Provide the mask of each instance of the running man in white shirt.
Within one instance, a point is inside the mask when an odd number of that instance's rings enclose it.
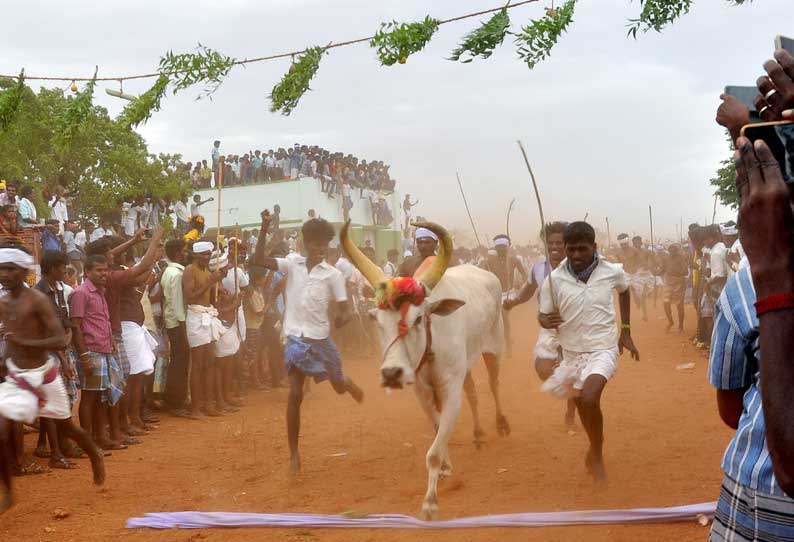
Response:
[[[600,403],[602,392],[617,368],[618,351],[628,350],[634,359],[639,360],[639,353],[633,342],[630,332],[630,297],[628,281],[621,266],[606,261],[598,255],[594,228],[585,222],[573,222],[567,226],[564,232],[566,259],[546,278],[541,289],[539,321],[544,328],[557,330],[559,342],[563,352],[563,359],[542,388],[561,398],[574,398],[591,445],[585,457],[585,466],[598,484],[606,483],[607,477],[603,459],[603,419]],[[612,290],[618,290],[622,332],[618,335]]]
[[[364,395],[361,389],[343,374],[340,355],[330,336],[329,305],[332,300],[338,302],[339,308],[335,324],[337,328],[342,327],[352,318],[342,273],[325,261],[329,243],[335,235],[332,225],[322,219],[312,219],[302,226],[303,245],[306,256],[291,254],[284,258],[264,257],[265,241],[272,217],[266,209],[262,214],[262,224],[254,258],[253,265],[280,272],[285,276],[286,282],[283,333],[286,338],[284,358],[290,384],[287,412],[288,438],[291,456],[290,463],[290,474],[294,476],[300,472],[300,459],[298,451],[298,442],[300,427],[300,409],[305,378],[312,376],[317,383],[328,379],[337,393],[348,393],[359,403],[363,401]]]

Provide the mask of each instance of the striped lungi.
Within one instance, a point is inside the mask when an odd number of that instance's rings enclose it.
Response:
[[[794,542],[794,500],[785,496],[767,495],[742,485],[726,476],[723,480],[709,542]]]

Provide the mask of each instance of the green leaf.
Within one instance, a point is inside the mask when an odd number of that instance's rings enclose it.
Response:
[[[78,92],[75,97],[69,98],[65,109],[58,122],[58,130],[56,136],[56,142],[59,147],[68,148],[74,138],[83,128],[84,124],[92,112],[94,91],[96,83],[96,79],[98,68],[96,68],[92,79],[88,81],[83,91]]]
[[[531,69],[550,55],[551,50],[561,35],[567,28],[573,20],[573,16],[576,0],[569,0],[559,8],[547,8],[546,14],[543,18],[531,21],[527,26],[523,27],[520,33],[516,34],[515,42],[518,46],[518,55],[527,65]]]
[[[639,18],[629,20],[629,26],[628,35],[636,39],[637,31],[647,32],[651,29],[659,33],[666,26],[673,23],[682,16],[688,13],[694,0],[640,0],[641,10]],[[732,0],[735,4],[737,0]],[[739,4],[744,0],[739,0]]]
[[[410,55],[422,50],[438,29],[439,21],[427,15],[423,21],[411,23],[399,23],[395,21],[388,23],[382,23],[380,29],[370,42],[370,46],[374,48],[382,65],[391,66],[397,63],[404,63]]]
[[[461,43],[452,53],[449,60],[454,61],[460,61],[467,64],[477,57],[485,59],[489,58],[492,54],[496,47],[501,45],[508,31],[510,20],[507,12],[507,8],[503,8],[478,28],[466,35]],[[460,58],[466,54],[470,57],[463,60]]]
[[[15,119],[23,98],[24,91],[26,87],[24,83],[24,68],[20,73],[15,84],[0,94],[0,131],[5,131],[8,127]]]
[[[168,76],[173,88],[173,94],[186,89],[201,82],[206,85],[202,92],[197,96],[197,100],[211,96],[218,88],[237,61],[234,57],[226,56],[199,43],[195,53],[189,53],[175,54],[170,50],[160,59],[159,72],[164,75]]]
[[[122,124],[131,127],[136,127],[141,124],[145,124],[154,112],[159,111],[162,99],[165,94],[170,80],[167,75],[161,74],[153,86],[140,96],[131,101],[123,110],[118,119]]]
[[[315,75],[319,67],[320,62],[327,48],[317,46],[309,49],[295,61],[279,83],[274,86],[269,97],[271,101],[270,112],[281,111],[283,115],[289,115],[297,105],[305,92],[310,90],[309,83]]]

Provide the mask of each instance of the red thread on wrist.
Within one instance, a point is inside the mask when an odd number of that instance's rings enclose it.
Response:
[[[756,309],[757,318],[769,312],[785,309],[794,309],[794,294],[774,294],[757,301],[754,305]]]

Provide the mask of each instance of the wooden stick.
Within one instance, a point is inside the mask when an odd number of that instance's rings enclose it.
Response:
[[[458,172],[456,172],[456,176],[458,185],[461,193],[465,208],[467,212],[473,232],[479,248],[479,246],[482,246],[481,242],[469,208],[467,201]]]
[[[652,207],[653,206],[649,205],[649,213],[651,245],[652,264],[655,268],[656,263],[656,259],[654,238],[653,223]],[[658,290],[656,287],[656,276],[653,272],[653,269],[650,270],[654,278],[654,308],[657,304],[657,300]]]
[[[543,210],[539,191],[536,180],[524,148],[520,140],[517,141],[517,142],[526,164],[535,193],[542,225],[542,230],[545,232],[546,223]],[[549,277],[550,292],[553,306],[556,310],[557,306],[552,279],[550,272]],[[543,239],[546,260],[551,268],[551,263],[547,244],[545,239]]]
[[[508,256],[506,264],[506,269],[508,273],[508,292],[512,291],[513,285],[513,275],[516,269],[511,268],[510,264],[511,258],[508,252]],[[512,239],[510,235],[510,228],[509,230],[511,212],[514,206],[515,200],[515,196],[511,201],[507,212],[506,227],[506,235],[507,235],[511,245],[512,245]]]
[[[223,175],[223,171],[225,159],[224,156],[220,156],[218,164],[217,189],[218,190],[217,213],[216,247],[219,259],[220,253],[221,225],[221,209],[222,197]],[[220,282],[216,282],[215,287],[215,298],[217,304],[218,298]]]
[[[609,219],[607,216],[606,218],[607,238],[607,247],[608,249],[611,245],[611,236]]]

